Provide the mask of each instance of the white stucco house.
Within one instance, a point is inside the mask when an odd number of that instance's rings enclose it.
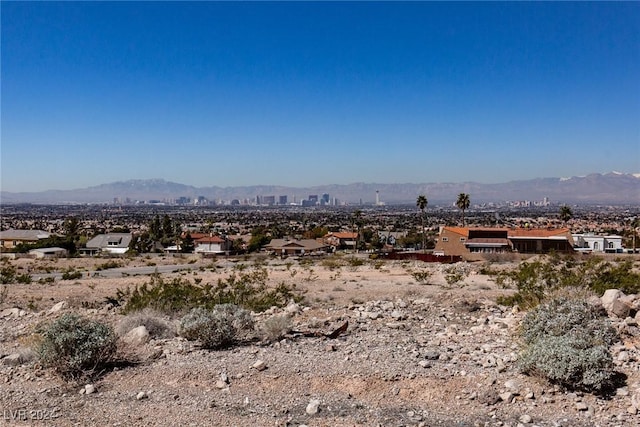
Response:
[[[130,233],[110,233],[108,234],[100,234],[88,241],[85,248],[80,249],[81,253],[92,255],[99,253],[118,254],[125,254],[129,248],[133,235]]]
[[[207,236],[199,238],[194,241],[195,248],[194,249],[194,253],[205,255],[223,254],[231,250],[231,243],[228,239],[218,236]]]
[[[68,255],[68,251],[66,249],[58,247],[50,247],[48,248],[39,248],[30,250],[29,253],[32,256],[38,259],[47,258],[54,258],[65,257]]]
[[[616,235],[596,235],[594,234],[587,233],[583,234],[574,234],[572,235],[574,242],[576,251],[603,253],[622,253],[624,249],[622,245],[622,236]]]

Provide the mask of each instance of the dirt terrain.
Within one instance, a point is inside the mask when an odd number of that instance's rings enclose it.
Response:
[[[410,261],[371,261],[363,256],[360,262],[324,263],[320,260],[309,263],[291,259],[202,259],[194,257],[140,257],[103,268],[110,259],[12,260],[19,273],[27,272],[37,279],[73,268],[83,271],[81,278],[70,280],[55,279],[54,283],[11,284],[0,310],[0,425],[119,426],[300,426],[640,426],[640,378],[638,354],[640,332],[634,319],[611,319],[624,338],[612,349],[617,370],[626,376],[626,385],[607,397],[564,391],[539,379],[522,375],[517,368],[518,347],[517,328],[524,313],[496,304],[496,296],[511,292],[496,285],[490,276],[481,274],[482,263],[458,264],[455,271],[448,266]],[[305,291],[305,302],[255,315],[257,326],[275,314],[289,316],[292,331],[280,340],[250,339],[223,350],[205,350],[181,337],[153,338],[146,342],[121,342],[121,351],[137,362],[108,370],[91,382],[67,383],[37,363],[30,354],[35,326],[71,311],[105,321],[118,330],[127,317],[104,301],[120,290],[150,281],[148,274],[138,274],[136,268],[174,266],[179,271],[161,274],[164,278],[181,277],[202,283],[213,283],[237,270],[240,263],[247,269],[267,267],[270,285],[285,282]],[[325,336],[346,323],[347,329],[334,338]],[[415,272],[426,272],[427,279],[417,283]],[[463,279],[457,283],[451,277],[456,271]],[[510,268],[509,264],[495,264],[492,268]]]

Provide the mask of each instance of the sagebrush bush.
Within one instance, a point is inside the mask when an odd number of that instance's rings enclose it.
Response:
[[[618,340],[617,332],[602,316],[600,312],[586,301],[566,298],[557,298],[539,306],[524,317],[521,327],[521,335],[526,344],[531,344],[538,340],[547,336],[569,336],[594,345],[604,345],[608,347]]]
[[[603,345],[591,346],[583,340],[570,336],[547,336],[536,341],[527,347],[521,356],[520,365],[523,372],[545,378],[552,383],[560,385],[568,389],[572,389],[597,392],[609,389],[613,384],[615,378],[612,357],[607,347]]]
[[[189,340],[199,340],[204,348],[218,348],[228,346],[237,340],[241,335],[253,329],[253,320],[249,312],[237,306],[230,304],[223,304],[215,306],[212,310],[200,307],[194,308],[181,319],[180,328],[180,334],[185,338]]]
[[[112,328],[108,325],[82,317],[72,313],[66,313],[41,331],[41,339],[36,351],[43,366],[52,368],[65,379],[76,379],[84,377],[91,377],[111,362],[116,351],[116,336]]]
[[[609,347],[618,340],[617,333],[599,313],[596,309],[585,301],[562,298],[558,298],[540,305],[527,314],[523,320],[520,333],[525,345],[520,357],[519,365],[523,373],[539,376],[568,389],[582,390],[592,392],[602,392],[611,388],[615,380],[615,373],[613,369],[613,362]]]

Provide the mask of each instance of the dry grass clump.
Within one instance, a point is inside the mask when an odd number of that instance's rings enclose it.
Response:
[[[248,311],[236,305],[230,304],[221,304],[216,306],[212,309],[208,309],[200,307],[194,308],[181,319],[180,330],[180,334],[187,339],[200,341],[203,347],[212,349],[225,347],[231,345],[249,331],[253,330],[254,324],[252,317]]]
[[[119,337],[123,336],[133,329],[143,325],[149,333],[150,337],[158,339],[173,338],[176,334],[176,326],[171,322],[164,319],[160,312],[147,308],[140,311],[129,314],[122,319],[118,324],[116,328],[116,332]]]
[[[275,341],[280,339],[286,335],[291,329],[291,320],[288,316],[284,315],[278,315],[270,317],[264,321],[260,328],[261,334],[266,340],[271,341]]]

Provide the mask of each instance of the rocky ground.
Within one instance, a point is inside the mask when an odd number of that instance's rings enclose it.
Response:
[[[103,300],[120,288],[145,281],[147,277],[99,278],[89,274],[81,279],[50,284],[12,285],[0,313],[0,425],[108,426],[182,426],[186,425],[257,426],[624,426],[640,425],[640,332],[633,308],[639,301],[619,294],[605,302],[612,320],[624,339],[612,349],[617,370],[626,376],[626,384],[609,397],[564,391],[539,379],[522,375],[517,369],[518,346],[517,329],[523,313],[495,304],[495,296],[507,292],[497,287],[490,277],[480,274],[480,265],[466,265],[462,282],[447,283],[445,266],[395,262],[335,267],[301,265],[273,261],[268,264],[270,281],[294,283],[307,290],[306,302],[255,316],[258,326],[272,315],[289,316],[293,331],[273,342],[256,337],[224,350],[206,350],[180,337],[126,337],[119,344],[132,362],[107,371],[92,382],[68,383],[38,365],[31,354],[34,327],[70,311],[97,318],[118,327],[127,319]],[[201,278],[205,283],[232,271],[222,260],[199,270],[199,260],[194,271],[173,274]],[[430,277],[422,284],[416,282],[413,272],[427,270]],[[333,338],[325,336],[346,323],[346,331]],[[620,301],[633,309],[626,314]]]

